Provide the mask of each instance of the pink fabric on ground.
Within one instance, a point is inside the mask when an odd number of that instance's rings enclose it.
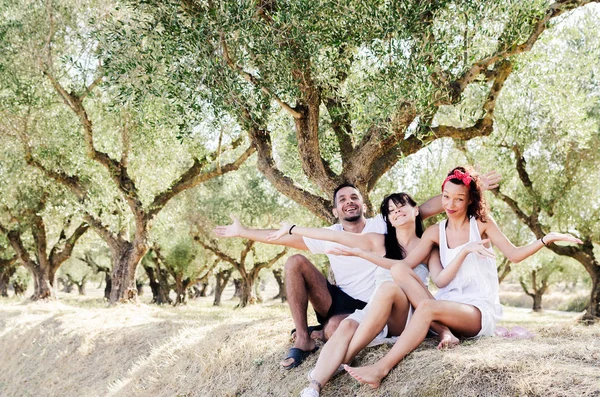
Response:
[[[496,336],[514,339],[529,339],[534,337],[535,335],[526,329],[520,326],[516,326],[509,330],[503,327],[496,327],[494,334]]]

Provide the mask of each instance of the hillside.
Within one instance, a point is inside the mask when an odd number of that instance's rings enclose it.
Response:
[[[37,303],[12,298],[0,300],[0,396],[296,396],[306,384],[306,374],[316,360],[315,355],[297,369],[285,372],[277,365],[289,346],[288,337],[292,324],[284,305],[275,303],[235,311],[230,300],[221,308],[212,308],[210,298],[203,298],[184,307],[159,307],[143,304],[109,308],[97,298],[63,297],[59,302]],[[392,372],[377,391],[361,386],[345,374],[339,376],[323,390],[326,396],[600,396],[600,325],[589,327],[574,324],[575,314],[557,312],[538,315],[523,309],[506,308],[503,326],[521,325],[534,332],[535,338],[528,340],[505,339],[497,337],[465,342],[453,350],[437,351],[432,342],[426,342]],[[360,355],[357,362],[369,362],[386,353],[388,346],[378,346]]]

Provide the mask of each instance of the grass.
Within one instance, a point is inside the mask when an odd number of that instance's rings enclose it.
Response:
[[[59,302],[32,302],[13,298],[0,300],[0,396],[296,396],[307,383],[306,374],[318,357],[313,355],[297,369],[286,371],[279,368],[278,363],[289,347],[289,331],[293,326],[286,305],[274,302],[239,310],[233,310],[234,302],[225,300],[223,307],[213,308],[211,298],[202,298],[182,307],[158,307],[146,304],[126,305],[110,308],[98,298],[61,295]],[[323,396],[600,396],[600,325],[582,326],[575,322],[577,314],[560,312],[531,313],[529,309],[505,308],[504,327],[523,326],[537,335],[531,340],[488,338],[465,342],[453,350],[437,351],[432,341],[427,341],[391,372],[378,390],[374,391],[357,383],[345,374],[338,376],[324,389]],[[365,350],[357,359],[358,364],[372,362],[386,353],[390,346],[385,345]]]

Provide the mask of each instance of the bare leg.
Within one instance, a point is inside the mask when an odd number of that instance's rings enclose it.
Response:
[[[307,329],[307,314],[308,302],[310,301],[315,311],[324,316],[326,315],[332,303],[332,299],[327,287],[327,282],[325,278],[322,274],[308,259],[301,255],[292,255],[287,261],[284,268],[285,272],[285,278],[286,292],[291,313],[296,329],[294,347],[307,351],[315,348],[315,341],[311,339]],[[289,366],[293,363],[293,359],[282,360],[280,364],[285,367]]]
[[[417,274],[410,268],[403,264],[396,264],[391,269],[391,273],[394,280],[399,287],[403,290],[411,304],[416,309],[425,300],[433,300],[435,299],[431,293],[423,283]],[[430,328],[438,334],[440,341],[438,348],[442,348],[451,347],[457,345],[459,341],[446,326],[433,321]]]
[[[315,367],[309,374],[310,379],[319,382],[317,383],[311,382],[309,386],[320,392],[318,384],[324,386],[328,382],[342,362],[349,344],[358,326],[357,321],[347,319],[342,321],[337,329],[322,349]]]
[[[343,321],[345,319],[351,314],[347,313],[348,314],[336,314],[329,318],[323,328],[321,340],[325,341],[329,340],[336,331],[339,326]]]
[[[350,343],[345,357],[343,362],[347,363],[351,362],[355,355],[372,341],[387,323],[390,334],[395,335],[400,335],[405,327],[409,310],[409,303],[407,298],[403,291],[393,282],[384,282],[377,290],[374,296],[369,302],[366,316],[356,331]]]
[[[416,310],[406,328],[392,348],[385,356],[373,365],[356,368],[345,366],[346,370],[356,379],[360,382],[369,384],[372,388],[377,388],[382,380],[395,365],[399,363],[406,355],[417,347],[424,339],[432,321],[437,321],[464,336],[475,336],[481,330],[481,312],[476,308],[469,305],[448,301],[424,300]]]

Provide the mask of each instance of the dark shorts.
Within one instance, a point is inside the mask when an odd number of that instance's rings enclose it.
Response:
[[[318,313],[316,313],[317,321],[321,324],[325,324],[330,317],[341,314],[350,314],[359,309],[363,309],[367,303],[353,298],[344,292],[337,286],[332,284],[327,281],[328,290],[332,298],[332,303],[326,316],[322,316]]]

